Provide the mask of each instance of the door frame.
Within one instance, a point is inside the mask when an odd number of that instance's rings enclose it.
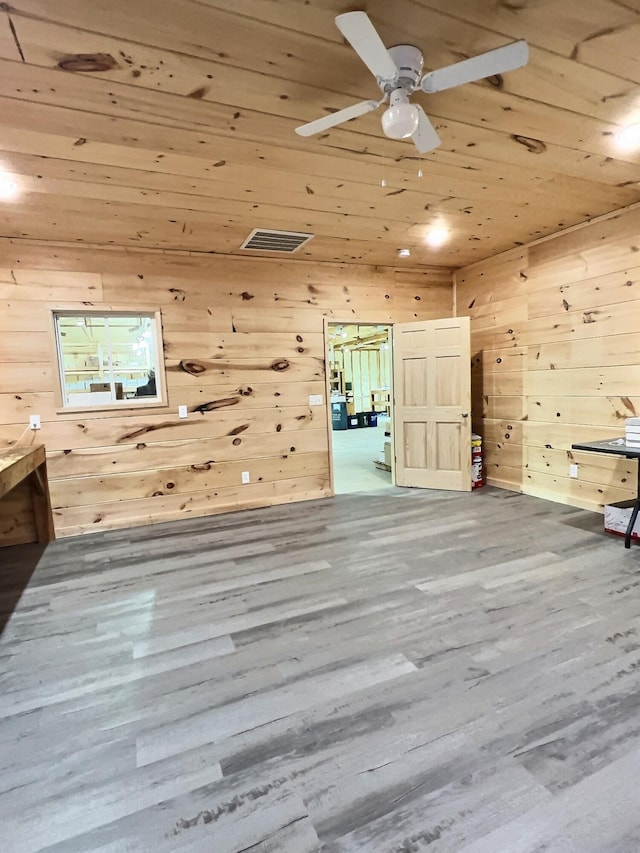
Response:
[[[331,411],[330,382],[330,368],[328,330],[328,325],[386,326],[389,330],[390,374],[390,422],[393,426],[394,418],[394,402],[393,323],[388,321],[361,321],[351,316],[345,319],[323,317],[324,354],[325,370],[325,404],[329,459],[329,489],[331,498],[335,496],[333,448],[333,435]],[[391,483],[395,486],[395,431],[391,428]]]

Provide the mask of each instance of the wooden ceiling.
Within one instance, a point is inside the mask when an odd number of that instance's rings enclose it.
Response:
[[[389,327],[375,324],[349,324],[329,323],[328,328],[328,337],[329,343],[335,350],[371,348],[379,349],[381,344],[388,344],[389,338]]]
[[[0,164],[17,175],[23,193],[17,201],[0,205],[0,234],[17,238],[239,254],[242,241],[256,226],[311,232],[315,235],[296,258],[398,265],[397,248],[412,248],[407,265],[434,264],[457,267],[640,200],[640,155],[616,152],[613,133],[640,113],[640,0],[376,0],[356,5],[330,0],[56,0],[18,0],[0,5]],[[299,124],[379,93],[375,81],[335,27],[334,15],[356,8],[367,10],[387,45],[409,41],[421,47],[429,70],[524,37],[532,48],[529,66],[504,76],[435,95],[416,95],[440,133],[444,144],[430,155],[419,155],[410,142],[388,140],[381,131],[379,111],[317,137],[302,139],[293,130]],[[449,227],[453,239],[438,250],[424,245],[424,232],[437,223]],[[64,70],[84,67],[78,55],[89,55],[100,71]]]

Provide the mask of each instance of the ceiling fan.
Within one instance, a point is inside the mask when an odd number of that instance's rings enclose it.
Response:
[[[392,139],[411,139],[422,154],[437,148],[441,141],[431,122],[420,105],[410,103],[409,96],[416,90],[434,93],[519,68],[527,63],[529,54],[527,42],[521,40],[428,73],[422,76],[423,56],[419,48],[411,45],[396,45],[387,50],[366,12],[349,12],[335,17],[337,27],[375,77],[384,96],[379,100],[366,100],[296,128],[296,132],[301,136],[311,136],[376,109],[389,99],[390,104],[382,116],[382,127],[385,134]]]

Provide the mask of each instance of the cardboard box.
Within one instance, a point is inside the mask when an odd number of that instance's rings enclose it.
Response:
[[[604,507],[604,530],[608,532],[624,536],[631,516],[632,510],[635,504],[634,500],[629,500],[607,505]],[[632,539],[636,541],[640,541],[640,513],[632,530]]]

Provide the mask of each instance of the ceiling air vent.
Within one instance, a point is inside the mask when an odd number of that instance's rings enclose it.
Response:
[[[313,237],[313,234],[297,232],[266,229],[254,229],[241,246],[242,249],[256,250],[270,252],[279,252],[292,253],[296,251]]]

